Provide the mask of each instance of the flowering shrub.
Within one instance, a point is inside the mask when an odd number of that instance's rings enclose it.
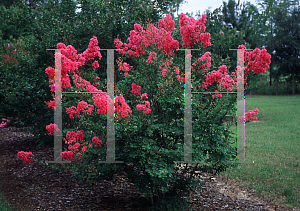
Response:
[[[258,109],[257,107],[256,109],[247,111],[245,114],[245,118],[244,122],[255,121],[257,121],[257,117],[253,117],[256,115],[257,115],[259,110]],[[243,120],[242,115],[240,118],[239,116],[239,121],[242,122],[243,122]]]
[[[179,171],[179,165],[173,161],[182,161],[184,148],[184,122],[183,89],[186,77],[191,77],[193,83],[200,85],[194,87],[193,91],[215,90],[228,92],[236,90],[239,69],[231,77],[227,72],[227,67],[222,65],[216,70],[209,72],[211,59],[209,51],[199,58],[191,54],[186,55],[192,60],[192,74],[184,75],[184,65],[176,60],[175,50],[179,48],[179,42],[173,39],[174,23],[168,14],[165,19],[159,22],[158,28],[152,24],[148,24],[146,29],[139,24],[135,24],[127,43],[115,38],[115,43],[119,53],[125,57],[138,59],[140,66],[135,70],[121,59],[117,60],[119,71],[125,71],[123,78],[115,84],[117,90],[113,100],[106,93],[92,85],[89,81],[82,78],[78,68],[84,65],[90,65],[97,69],[97,60],[102,58],[96,37],[92,38],[87,50],[79,55],[73,46],[66,46],[62,43],[57,44],[58,49],[69,49],[69,51],[62,50],[62,67],[61,71],[62,83],[62,90],[72,91],[71,81],[77,91],[92,92],[92,96],[88,95],[82,95],[80,100],[76,99],[62,102],[62,106],[71,119],[77,119],[76,126],[63,130],[64,140],[67,146],[62,154],[63,158],[71,161],[75,159],[80,162],[72,162],[68,167],[74,176],[90,182],[95,182],[101,179],[111,179],[114,174],[118,174],[123,170],[127,173],[129,180],[134,183],[151,203],[157,203],[167,197],[173,196],[180,201],[184,200],[180,197],[186,195],[197,186],[194,180],[200,170],[204,170],[209,167],[221,172],[228,167],[234,147],[230,146],[234,140],[229,131],[224,125],[221,120],[228,114],[234,115],[236,96],[228,94],[215,93],[211,96],[198,95],[193,99],[192,124],[193,134],[192,138],[193,160],[199,163],[190,165],[184,163],[184,169]],[[197,21],[180,14],[180,32],[182,36],[182,46],[186,48],[197,47],[201,49],[211,45],[209,41],[210,37],[209,33],[204,33],[206,15]],[[105,160],[106,150],[102,145],[107,145],[106,127],[107,115],[115,114],[115,159],[125,163],[98,163]],[[47,68],[45,72],[49,77],[50,91],[55,92],[54,68]],[[57,127],[51,124],[46,129],[52,134]],[[108,102],[114,103],[114,111],[107,111]],[[54,108],[55,102],[49,101],[48,108]],[[268,64],[267,57],[263,57],[262,64]],[[261,52],[257,49],[255,55]],[[245,48],[242,44],[239,48]]]
[[[28,152],[20,151],[19,153],[18,151],[18,155],[24,162],[29,163],[33,162],[32,161],[32,157],[35,156],[31,153],[33,152]]]

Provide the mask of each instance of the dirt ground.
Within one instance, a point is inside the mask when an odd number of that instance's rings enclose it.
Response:
[[[131,210],[137,210],[136,205],[141,204],[145,206],[147,202],[141,193],[128,180],[124,171],[122,175],[114,176],[113,181],[101,181],[95,186],[88,190],[88,184],[78,184],[75,180],[70,178],[70,174],[57,171],[36,162],[28,164],[24,163],[17,155],[17,151],[31,151],[35,155],[34,158],[45,161],[53,160],[53,150],[46,147],[41,147],[37,149],[36,139],[32,135],[26,136],[22,133],[22,129],[17,129],[13,127],[8,127],[4,128],[0,128],[0,190],[10,204],[18,211],[31,210],[86,210],[118,211]],[[289,210],[277,204],[276,201],[257,195],[254,190],[247,189],[234,180],[216,175],[206,174],[199,179],[199,188],[193,193],[191,193],[189,198],[192,202],[190,205],[194,211],[200,210]],[[207,179],[213,177],[215,181],[213,185]],[[299,210],[295,208],[290,210]],[[138,209],[141,211],[145,209]]]

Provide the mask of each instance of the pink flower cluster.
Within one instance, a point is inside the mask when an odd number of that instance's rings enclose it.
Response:
[[[74,157],[73,156],[74,152],[73,154],[73,151],[65,151],[61,153],[62,157],[62,158],[67,160],[72,161]]]
[[[97,69],[99,66],[99,62],[98,61],[94,61],[92,65],[94,69]]]
[[[66,111],[69,115],[70,119],[73,119],[74,118],[74,114],[76,115],[75,117],[78,118],[79,118],[79,113],[81,112],[85,115],[89,114],[90,116],[94,108],[94,106],[87,103],[83,101],[80,101],[77,106],[78,107],[73,106],[68,108],[66,108]],[[87,110],[87,111],[85,110],[86,108]]]
[[[0,125],[0,128],[4,128],[6,126],[8,125],[6,124],[10,122],[10,120],[8,119],[2,118],[2,121]]]
[[[254,50],[250,52],[244,51],[244,61],[248,61],[248,63],[246,67],[245,68],[245,73],[248,73],[253,71],[255,73],[266,73],[266,69],[268,69],[271,62],[271,55],[264,49],[260,50],[259,48],[255,48]],[[245,49],[247,48],[243,45],[241,45],[237,48],[240,49]],[[245,79],[247,79],[247,76],[245,76]]]
[[[167,59],[166,62],[162,61],[162,65],[159,65],[159,68],[162,68],[162,77],[166,77],[165,76],[168,68],[169,70],[170,66],[174,63],[172,61]]]
[[[180,71],[179,67],[175,67],[175,71],[177,80],[180,82],[184,82],[185,84],[185,77],[184,77],[180,75],[179,74],[179,69]]]
[[[62,158],[72,161],[74,158],[75,153],[77,157],[81,157],[82,153],[79,153],[79,149],[81,146],[82,145],[78,142],[83,139],[83,135],[84,131],[82,130],[80,130],[76,132],[74,131],[68,131],[66,135],[65,143],[69,145],[67,149],[71,151],[65,151],[61,153],[62,157]],[[95,143],[95,147],[101,147],[102,143],[103,142],[96,137],[93,137],[92,140],[93,143]],[[46,126],[46,128],[49,132],[50,130],[50,134],[53,135],[53,128],[57,128],[57,125],[54,126],[54,124],[49,124],[51,125]],[[87,151],[87,146],[82,146],[81,150],[82,150],[83,153]],[[92,148],[92,143],[90,143],[88,144],[89,148]]]
[[[68,149],[74,151],[72,150],[77,151],[80,150],[78,148],[80,147],[80,143],[75,143],[74,145],[70,145],[69,144]]]
[[[145,98],[143,97],[148,98],[147,93],[143,93],[141,96],[141,99]]]
[[[250,121],[253,122],[251,121],[256,121],[257,119],[258,118],[253,116],[257,115],[259,110],[258,109],[257,107],[256,109],[247,111],[245,114],[245,118],[244,122]],[[239,119],[240,122],[243,122],[243,116],[240,116]]]
[[[112,103],[113,105],[113,100],[105,93],[101,92],[103,93],[98,93],[91,98],[94,100],[94,105],[98,107],[97,112],[97,114],[107,115],[107,104],[108,106],[107,102]],[[115,112],[112,110],[108,110],[110,111],[109,115],[111,115]]]
[[[137,85],[139,84],[133,83],[132,84],[132,91],[134,95],[135,96],[140,95],[141,86]]]
[[[101,79],[97,76],[96,78],[93,78],[93,81],[96,81],[97,78],[98,80]],[[95,87],[99,85],[99,83],[93,83],[93,87],[94,85]]]
[[[135,96],[140,95],[142,100],[145,96],[145,98],[148,98],[147,93],[144,93],[141,95],[140,90],[141,90],[141,86],[137,85],[139,84],[133,83],[132,86],[132,91],[134,95]],[[145,105],[141,105],[141,104],[136,105],[136,107],[138,111],[143,110],[143,114],[146,115],[144,114],[149,114],[151,111],[150,107],[150,103],[149,101],[145,101]],[[147,107],[148,105],[148,109]]]
[[[32,157],[35,156],[31,153],[33,152],[27,152],[21,151],[17,153],[19,154],[18,155],[21,159],[22,160],[27,163],[31,163],[32,161]]]
[[[234,79],[227,75],[227,69],[226,65],[221,65],[223,66],[220,66],[218,71],[216,71],[214,70],[206,75],[205,74],[206,81],[205,79],[204,85],[201,86],[206,89],[207,89],[208,86],[214,84],[212,83],[217,82],[220,87],[221,85],[221,90],[228,92],[232,91],[233,89],[236,85],[237,84]],[[222,97],[222,94],[220,93],[216,93],[212,95],[213,99],[216,97]],[[200,87],[199,85],[198,87]]]
[[[80,130],[76,132],[74,131],[68,131],[66,135],[66,139],[65,143],[68,144],[72,144],[77,142],[83,139],[83,133],[84,131],[82,130]]]
[[[131,110],[130,108],[127,103],[126,103],[124,98],[123,95],[120,94],[120,96],[116,96],[115,98],[115,102],[114,104],[115,108],[115,112],[116,110],[119,115],[121,113],[122,118],[124,118],[130,115],[128,114],[133,112]],[[119,102],[121,105],[121,106],[118,104]]]
[[[78,132],[72,131],[73,132],[68,131],[66,137],[67,140],[64,142],[69,145],[67,149],[71,151],[65,151],[61,153],[61,154],[63,158],[68,160],[71,161],[74,159],[74,158],[75,153],[77,157],[81,157],[83,152],[84,154],[87,150],[87,146],[85,144],[81,149],[82,153],[79,152],[79,148],[81,147],[81,144],[78,142],[83,139],[83,130],[76,131]],[[88,144],[89,148],[92,148],[92,143],[90,143]],[[94,140],[95,137],[94,136],[92,140]],[[97,147],[98,147],[98,145],[94,146]]]
[[[204,74],[208,72],[208,68],[211,67],[211,56],[210,58],[211,53],[210,52],[206,52],[201,58],[198,58],[197,62],[200,63],[201,61],[205,61],[205,63],[198,66],[198,69],[202,69],[205,71],[201,73]]]
[[[134,30],[130,31],[130,36],[127,40],[130,42],[128,44],[122,42],[118,39],[115,39],[114,43],[119,50],[117,51],[123,55],[126,53],[131,57],[135,56],[138,57],[145,54],[145,50],[148,46],[152,46],[160,51],[164,50],[168,54],[174,55],[174,50],[179,48],[179,44],[178,41],[172,38],[171,34],[174,29],[174,21],[171,20],[170,13],[164,19],[159,21],[159,27],[157,28],[152,24],[147,24],[146,32],[140,24],[134,24]]]
[[[79,69],[77,68],[84,65],[86,61],[92,60],[96,57],[100,58],[101,60],[102,56],[99,50],[101,49],[96,45],[98,45],[98,41],[96,37],[92,37],[90,41],[88,48],[88,49],[81,54],[77,55],[77,50],[72,46],[71,45],[67,46],[66,45],[62,43],[58,43],[57,45],[57,49],[69,49],[67,50],[61,50],[61,82],[62,88],[61,86],[61,91],[63,91],[63,88],[72,88],[71,84],[70,83],[70,79],[68,73],[74,73],[74,71]],[[47,67],[45,71],[47,75],[48,73],[49,79],[49,88],[50,86],[52,92],[55,92],[55,69],[51,67]],[[98,60],[93,63],[93,68],[98,68],[99,66]],[[55,56],[60,56],[60,54],[55,52]]]
[[[125,77],[128,76],[128,73],[131,67],[126,62],[122,63],[123,62],[118,62],[119,71],[124,71],[124,75]]]
[[[151,52],[150,51],[149,56],[147,60],[147,63],[150,63],[148,64],[153,63],[152,59],[157,60],[158,59],[155,52]]]
[[[77,157],[81,157],[83,152],[84,154],[87,150],[87,146],[85,144],[81,149],[82,153],[79,152],[79,148],[81,147],[81,144],[78,142],[83,139],[83,135],[84,131],[82,130],[80,130],[76,132],[74,131],[68,131],[66,135],[66,138],[65,143],[69,145],[68,148],[69,151],[65,151],[61,153],[62,157],[63,158],[68,160],[71,161],[75,158],[75,154]],[[92,148],[92,143],[90,143],[88,144],[89,148]],[[97,145],[94,147],[98,147],[98,143]],[[93,139],[94,140],[95,136]]]
[[[215,97],[222,97],[222,93],[219,93],[219,91],[215,90],[215,92],[212,96],[213,100]]]
[[[98,57],[100,61],[102,57],[102,56],[99,50],[100,50],[100,47],[98,45],[98,41],[96,37],[92,37],[88,46],[88,49],[81,54],[86,58],[86,61],[93,60],[94,60],[95,57]]]
[[[209,43],[210,37],[210,33],[202,33],[199,31],[205,31],[206,29],[205,25],[204,25],[206,21],[206,16],[204,13],[202,16],[199,20],[196,21],[193,17],[188,18],[184,13],[180,13],[180,28],[181,26],[180,32],[182,36],[183,45],[183,48],[191,49],[192,45],[197,43],[203,43],[203,47],[206,47],[211,45],[210,41]]]
[[[55,100],[50,100],[47,104],[49,108],[51,108],[56,110],[55,105]]]
[[[82,149],[83,154],[86,150],[87,152],[87,146],[83,146]]]
[[[79,91],[81,90],[79,88],[81,87],[87,91],[88,92],[98,92],[99,90],[95,87],[88,81],[83,79],[79,76],[77,74],[73,74],[73,78],[75,83],[75,86],[78,92]]]
[[[149,101],[145,101],[145,105],[138,104],[136,107],[138,111],[143,110],[143,115],[148,114],[151,112],[150,106],[150,102]]]
[[[69,144],[68,149],[72,151],[65,151],[61,153],[62,157],[67,160],[72,161],[74,157],[73,158],[73,154],[79,151],[80,143],[77,142],[83,139],[83,130],[81,130],[76,132],[74,131],[70,132],[70,131],[67,132],[65,144]],[[53,133],[54,129],[52,128],[57,128],[57,125],[54,126],[54,124],[51,124],[45,127],[49,132],[50,130],[50,135],[54,135]],[[80,153],[75,154],[79,157],[83,154]],[[70,145],[73,144],[75,145]]]
[[[90,41],[88,49],[81,54],[77,55],[77,51],[71,46],[67,46],[70,51],[62,50],[62,59],[64,56],[64,60],[62,60],[62,66],[67,67],[62,69],[62,81],[70,82],[70,79],[67,74],[64,74],[63,71],[73,73],[74,84],[77,91],[82,91],[93,92],[93,95],[94,105],[98,107],[97,112],[99,114],[107,115],[107,101],[113,103],[112,99],[100,90],[99,90],[88,81],[85,80],[75,73],[74,70],[83,65],[84,65],[85,61],[94,60],[95,57],[101,58],[102,57],[99,51],[98,42],[96,37],[93,37]],[[79,118],[79,111],[85,114],[91,114],[95,106],[90,105],[83,101],[80,101],[77,107],[73,106],[65,109],[70,116],[70,118],[74,118],[74,113],[76,118]],[[50,67],[46,69],[46,73],[48,74],[50,79],[49,83],[54,83],[54,76],[55,72],[54,68]],[[131,111],[128,105],[124,102],[122,106],[123,111],[121,115],[124,117],[128,115]],[[129,71],[129,65],[125,63],[122,66],[125,73]],[[48,105],[49,108],[55,108],[55,100],[49,102]],[[63,49],[67,48],[62,42],[57,45],[59,49]],[[93,65],[95,69],[98,67],[98,63],[96,60]],[[53,84],[51,91],[55,91]],[[71,88],[71,85],[68,85],[68,88]],[[115,111],[111,111],[111,115]],[[84,90],[80,90],[81,87]],[[78,62],[76,61],[78,58]]]
[[[55,128],[55,132],[61,132],[57,125],[56,124],[52,124],[51,122],[51,124],[46,126],[46,130],[48,130],[50,134],[50,135],[54,135],[54,130]]]
[[[174,31],[175,29],[175,22],[176,21],[172,20],[170,13],[168,14],[167,14],[165,18],[163,19],[165,20],[160,19],[158,24],[158,28],[160,29],[162,28],[166,30],[167,31]]]

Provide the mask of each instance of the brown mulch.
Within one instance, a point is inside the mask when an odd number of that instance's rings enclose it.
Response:
[[[37,149],[36,138],[30,135],[26,136],[21,130],[14,127],[8,127],[6,128],[0,128],[0,190],[12,207],[19,211],[28,210],[91,210],[114,211],[137,210],[134,205],[146,203],[145,198],[128,180],[125,173],[119,176],[115,175],[113,181],[102,181],[97,183],[97,185],[88,190],[88,184],[77,184],[76,180],[70,178],[70,174],[60,172],[36,162],[28,164],[24,163],[17,155],[17,151],[31,151],[35,155],[34,158],[45,161],[53,160],[53,150],[46,147],[41,147]],[[215,175],[215,184],[209,182],[205,179],[214,176],[206,173],[202,178],[197,178],[203,189],[199,188],[195,192],[190,194],[191,206],[194,210],[266,210],[290,210],[285,208],[278,206],[275,201],[259,196],[252,190],[243,187],[234,180]]]

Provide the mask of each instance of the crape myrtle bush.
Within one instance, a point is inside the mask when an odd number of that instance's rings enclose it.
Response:
[[[153,205],[151,209],[159,209],[165,205],[167,199],[174,199],[168,208],[170,210],[182,209],[186,210],[189,204],[182,198],[197,186],[194,177],[200,175],[199,171],[208,168],[223,172],[229,165],[228,161],[235,152],[233,145],[234,140],[225,124],[221,121],[227,113],[234,116],[236,95],[232,94],[197,95],[193,97],[192,112],[192,150],[193,160],[200,163],[188,165],[184,162],[183,169],[179,170],[179,164],[173,161],[183,161],[184,143],[184,89],[185,77],[191,77],[193,85],[192,91],[236,91],[236,72],[232,77],[226,74],[227,67],[223,65],[216,71],[209,71],[211,59],[209,52],[205,52],[204,48],[210,45],[210,34],[205,32],[206,15],[202,16],[198,21],[181,14],[179,28],[183,43],[182,47],[201,49],[203,56],[199,57],[188,55],[192,60],[191,76],[184,76],[185,68],[184,63],[177,59],[176,51],[179,47],[178,41],[173,39],[171,35],[174,30],[174,22],[168,14],[164,20],[160,20],[157,28],[152,24],[148,24],[146,29],[139,24],[135,24],[126,44],[115,38],[116,47],[122,56],[134,58],[139,61],[138,70],[124,62],[121,58],[117,59],[118,69],[123,78],[115,83],[115,160],[125,163],[99,163],[100,160],[105,161],[107,151],[106,146],[107,100],[112,100],[104,93],[80,95],[80,98],[67,97],[62,100],[62,107],[70,119],[74,120],[72,128],[63,129],[65,148],[62,157],[73,162],[65,167],[70,171],[74,177],[92,184],[103,179],[108,180],[123,170],[127,173],[128,177]],[[66,46],[62,43],[57,44],[58,49],[69,48],[70,52],[62,50],[62,91],[72,91],[72,82],[78,91],[94,92],[104,86],[105,82],[103,78],[95,77],[90,71],[82,72],[82,67],[85,63],[95,69],[99,67],[98,61],[102,58],[99,50],[97,37],[93,37],[86,51],[78,55],[76,50],[71,46]],[[45,70],[49,77],[51,91],[54,92],[54,68],[49,67]],[[263,55],[263,66],[269,62],[265,52],[257,49],[256,54]],[[55,125],[51,124],[46,127],[50,133],[54,134]],[[92,84],[79,77],[84,77],[92,82],[98,80],[98,84]],[[50,101],[48,106],[55,109],[55,101]],[[250,61],[252,55],[245,53],[245,57]],[[256,70],[257,66],[252,66],[251,70],[246,66],[247,71]],[[246,47],[242,45],[240,49]]]

